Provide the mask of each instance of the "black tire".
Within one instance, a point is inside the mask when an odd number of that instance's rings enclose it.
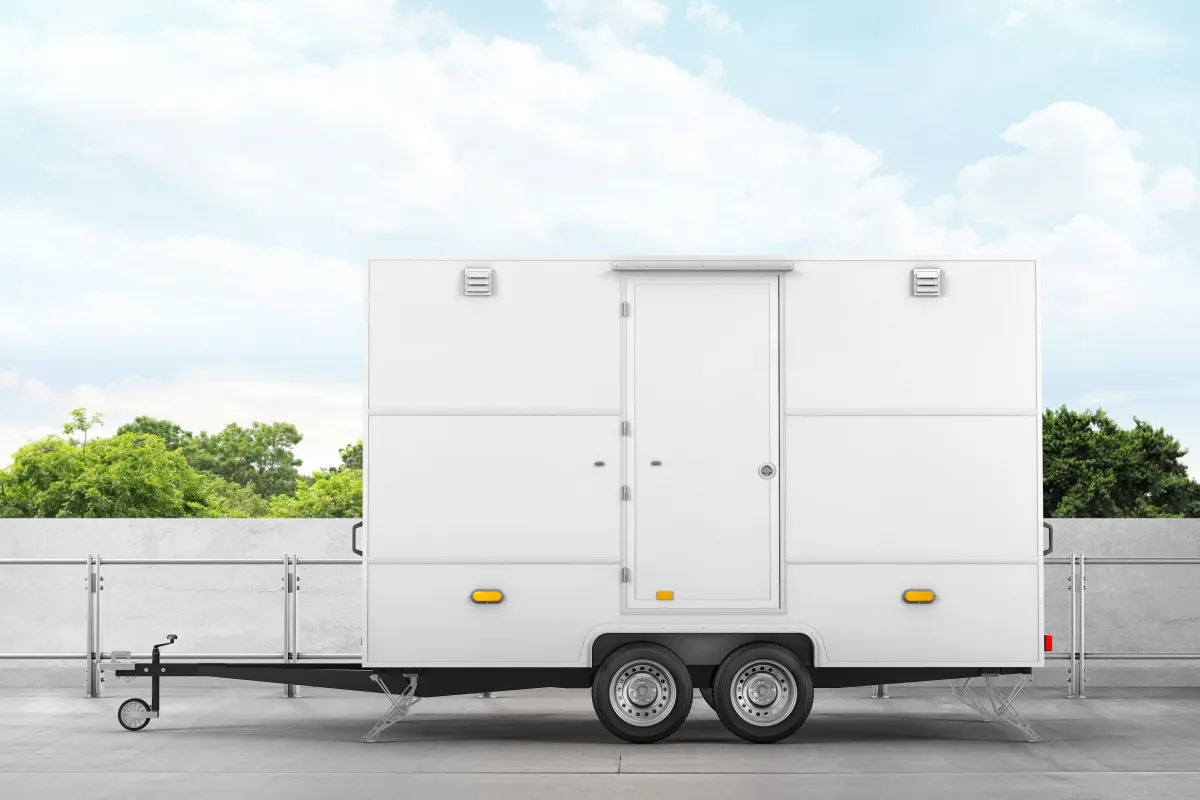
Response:
[[[138,721],[127,720],[126,715],[127,710],[148,713],[150,709],[150,705],[143,700],[136,698],[132,698],[123,702],[118,710],[118,720],[122,727],[129,731],[135,732],[144,729],[150,722],[149,716]]]
[[[808,669],[792,651],[778,644],[762,643],[747,645],[730,654],[718,668],[714,681],[714,696],[717,714],[726,728],[743,740],[753,743],[771,743],[783,740],[795,733],[804,723],[810,714],[814,695],[813,683]],[[758,688],[763,705],[751,699]]]
[[[608,656],[595,674],[592,685],[592,702],[598,718],[605,728],[621,739],[636,744],[652,743],[669,737],[684,723],[690,711],[693,695],[693,688],[687,667],[673,652],[659,645],[647,643],[636,643],[622,647]],[[640,693],[641,701],[633,697]]]

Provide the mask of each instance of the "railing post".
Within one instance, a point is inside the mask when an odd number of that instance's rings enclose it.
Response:
[[[1080,699],[1086,699],[1085,686],[1087,678],[1086,673],[1086,589],[1087,591],[1085,564],[1085,554],[1081,553],[1079,557],[1079,573],[1080,577],[1079,598],[1080,608],[1079,631],[1079,676],[1077,696]]]
[[[90,697],[97,697],[96,688],[94,684],[93,655],[95,651],[95,632],[94,628],[95,616],[94,610],[95,604],[93,561],[93,556],[88,553],[84,586],[87,598],[85,666],[85,696]]]
[[[92,666],[93,672],[92,679],[95,690],[95,697],[103,696],[104,675],[101,666],[103,655],[102,592],[104,588],[104,577],[102,573],[102,557],[97,553],[94,563],[95,587],[94,591],[95,599],[95,656]]]
[[[87,570],[85,580],[85,589],[87,593],[87,618],[86,627],[87,649],[85,653],[85,692],[87,697],[96,698],[102,696],[103,675],[100,666],[102,651],[101,619],[101,601],[99,592],[103,590],[103,578],[100,573],[101,559],[99,555],[89,554],[87,558]]]
[[[1070,557],[1070,574],[1067,581],[1070,609],[1070,621],[1069,654],[1067,678],[1068,686],[1067,699],[1073,699],[1076,695],[1075,677],[1076,673],[1077,634],[1076,617],[1076,598],[1075,594],[1076,574],[1076,554],[1072,553]]]
[[[298,587],[298,577],[296,571],[295,556],[284,554],[283,559],[284,573],[283,577],[284,591],[284,645],[283,660],[285,664],[289,664],[298,662],[296,615],[297,606],[295,600]],[[289,683],[285,685],[284,698],[290,698],[298,697],[297,686]]]
[[[291,628],[290,632],[291,652],[291,663],[298,663],[300,651],[298,635],[298,594],[300,590],[300,579],[298,569],[298,558],[297,554],[291,554],[292,589],[291,598]],[[299,687],[289,683],[290,697],[300,697]]]

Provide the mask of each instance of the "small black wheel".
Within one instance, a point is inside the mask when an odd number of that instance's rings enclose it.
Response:
[[[754,743],[771,743],[780,741],[795,733],[808,718],[813,703],[814,689],[810,673],[798,657],[788,649],[777,644],[762,643],[746,645],[728,656],[718,669],[714,681],[714,698],[718,716],[729,730],[743,740]]]
[[[118,720],[122,727],[129,731],[138,731],[146,727],[150,721],[149,713],[150,707],[144,700],[133,698],[123,702],[118,711]]]
[[[592,702],[599,720],[611,733],[631,743],[652,743],[670,736],[684,723],[690,711],[694,689],[687,668],[677,655],[656,643],[628,644],[607,657],[595,674],[592,686]]]

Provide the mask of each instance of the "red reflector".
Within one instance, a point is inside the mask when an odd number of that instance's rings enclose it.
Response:
[[[1052,652],[1053,648],[1053,640],[1052,635],[1048,634],[1044,634],[1044,652]]]

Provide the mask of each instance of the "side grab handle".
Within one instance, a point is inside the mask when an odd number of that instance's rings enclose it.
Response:
[[[359,556],[363,556],[363,552],[357,545],[357,533],[364,523],[360,521],[352,525],[352,539],[351,548],[354,553]]]
[[[1048,532],[1048,545],[1047,549],[1043,550],[1043,556],[1048,556],[1054,551],[1054,530],[1052,524],[1043,521],[1042,525]]]

